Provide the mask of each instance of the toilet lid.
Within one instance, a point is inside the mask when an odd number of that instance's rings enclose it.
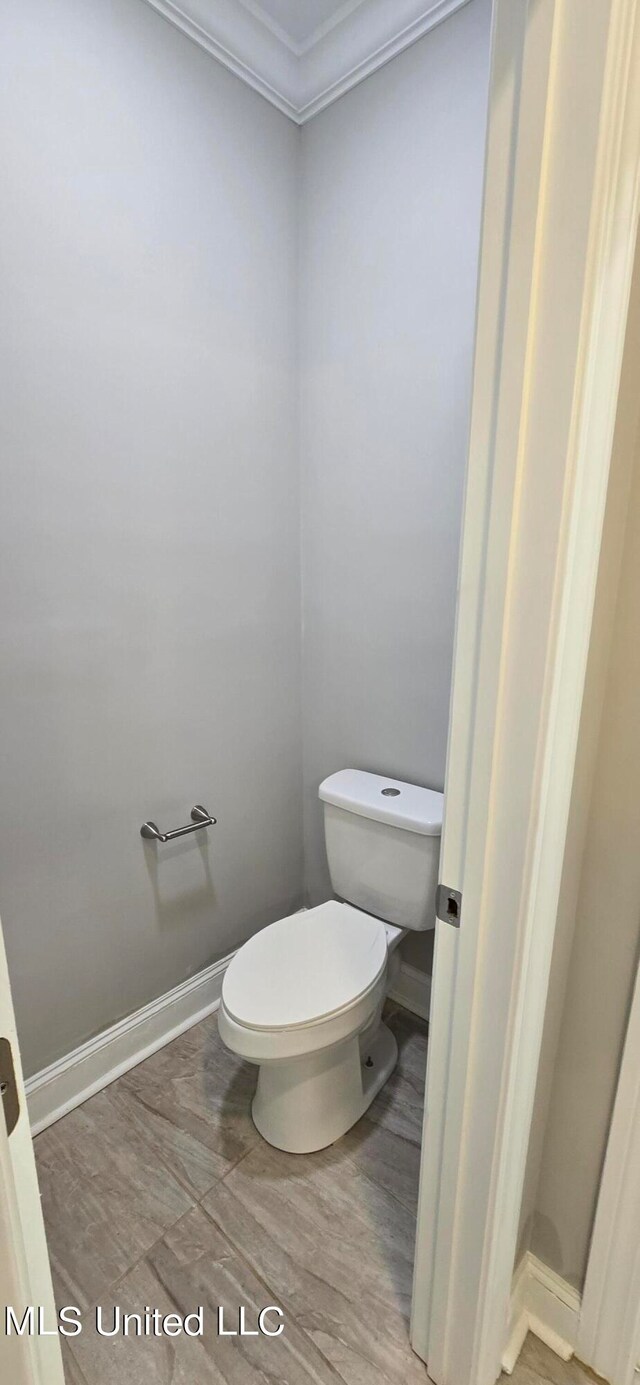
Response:
[[[375,984],[384,971],[387,959],[387,947],[384,923],[346,904],[331,901],[307,911],[297,913],[267,926],[247,942],[234,957],[225,973],[222,990],[223,1003],[230,1017],[246,1027],[269,1030],[307,1026],[326,1018],[352,1005]]]

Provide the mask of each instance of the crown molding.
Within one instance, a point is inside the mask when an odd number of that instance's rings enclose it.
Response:
[[[299,121],[297,55],[279,39],[270,26],[257,19],[254,13],[233,0],[184,0],[181,6],[173,0],[144,0],[150,6],[223,65],[294,121]]]
[[[301,96],[296,118],[300,124],[306,122],[465,5],[468,0],[396,0],[367,0],[363,7],[350,12],[303,55],[300,61],[301,73]]]
[[[261,9],[259,0],[185,0],[179,6],[174,0],[145,0],[150,6],[292,120],[301,126],[345,93],[469,2],[465,0],[349,0],[303,45],[295,45]]]
[[[361,5],[367,2],[367,0],[345,0],[345,3],[313,31],[306,41],[298,46],[298,54],[301,55],[308,51],[314,44],[325,37],[336,25],[341,23],[356,9]]]
[[[300,47],[295,41],[264,9],[258,0],[239,0],[240,4],[254,16],[258,21],[266,26],[273,35],[289,49],[295,56],[299,56]]]

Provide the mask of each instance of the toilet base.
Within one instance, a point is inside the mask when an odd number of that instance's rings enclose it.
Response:
[[[397,1062],[398,1051],[395,1037],[383,1022],[374,1031],[356,1035],[345,1042],[305,1057],[261,1065],[252,1108],[253,1123],[266,1141],[277,1148],[294,1153],[310,1153],[331,1145],[359,1120],[389,1077]]]

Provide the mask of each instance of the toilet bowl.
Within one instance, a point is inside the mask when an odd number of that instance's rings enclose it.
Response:
[[[240,948],[224,974],[218,1031],[228,1048],[260,1068],[251,1114],[258,1130],[273,1146],[294,1153],[307,1153],[331,1145],[360,1118],[392,1072],[398,1057],[395,1038],[382,1019],[384,1000],[399,964],[395,949],[406,932],[435,926],[435,897],[443,796],[435,791],[351,769],[331,776],[319,788],[325,807],[325,832],[332,883],[342,897],[280,919],[264,928]]]
[[[289,916],[266,927],[246,944],[232,961],[225,976],[219,1015],[219,1033],[228,1047],[242,1057],[259,1065],[258,1083],[252,1107],[253,1122],[266,1140],[278,1148],[299,1153],[320,1149],[334,1142],[359,1119],[394,1068],[398,1054],[395,1038],[380,1018],[388,984],[390,956],[403,932],[345,903],[330,901],[307,911]]]

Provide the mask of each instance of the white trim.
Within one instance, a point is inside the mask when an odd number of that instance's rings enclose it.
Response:
[[[528,1255],[524,1254],[513,1277],[505,1346],[502,1358],[502,1370],[509,1375],[513,1372],[529,1330],[529,1321],[527,1307],[528,1267]]]
[[[4,1119],[0,1116],[0,1302],[24,1309],[29,1305],[41,1306],[48,1326],[55,1321],[55,1303],[34,1153],[25,1100],[21,1060],[3,939],[2,926],[0,921],[0,1034],[10,1042],[18,1095],[19,1117],[11,1135],[7,1136]],[[3,1369],[2,1378],[11,1380],[12,1385],[65,1385],[59,1335],[38,1334],[9,1342],[5,1339],[0,1346]]]
[[[404,1008],[426,1021],[429,1019],[431,987],[431,975],[401,960],[400,968],[396,978],[388,993],[388,998],[395,1001]]]
[[[615,1385],[633,1385],[640,1355],[640,1118],[640,976],[637,972],[609,1134],[588,1260],[577,1349],[581,1358]],[[640,178],[635,147],[640,127],[640,95],[636,78],[634,96],[626,122],[611,153],[612,178],[620,166],[629,172],[629,198],[635,203],[636,224],[640,199]],[[620,57],[636,75],[640,61],[640,12],[636,7],[625,30],[621,28],[618,37]],[[604,302],[602,313],[601,333],[611,331]]]
[[[614,1385],[632,1385],[640,1352],[640,975],[637,974],[605,1159],[588,1262],[578,1345],[579,1354],[597,1373],[605,1376]]]
[[[232,35],[226,40],[210,26],[200,23],[172,0],[143,0],[151,7],[212,57],[242,80],[293,121],[299,123],[298,110],[295,95],[296,58],[272,35],[273,41],[282,51],[282,62],[278,61],[280,54],[276,53],[276,63],[271,52],[267,58],[260,50],[264,46],[252,36],[248,43],[244,34]],[[248,10],[243,13],[247,20],[253,19]],[[275,66],[285,69],[274,76]],[[261,29],[260,21],[254,20],[257,31]],[[290,65],[291,71],[286,73],[286,64]],[[235,11],[240,14],[239,6]]]
[[[345,0],[344,4],[315,29],[306,40],[297,46],[297,51],[301,55],[307,52],[316,44],[330,33],[337,25],[341,23],[363,4],[365,0]]]
[[[584,23],[583,0],[495,0],[493,68],[471,436],[463,537],[441,877],[464,895],[459,931],[438,923],[411,1339],[437,1385],[492,1385],[500,1370],[543,1025],[593,608],[637,223],[640,126],[628,51],[637,0],[609,0]]]
[[[364,3],[364,0],[348,0],[319,25],[302,41],[297,41],[268,14],[259,0],[240,0],[240,2],[293,52],[297,57],[301,56],[307,52],[334,28],[341,23],[355,10]]]
[[[26,1081],[25,1086],[32,1132],[34,1136],[217,1009],[220,1002],[223,976],[232,957],[232,953],[104,1031]]]
[[[528,1331],[532,1332],[566,1362],[574,1353],[577,1342],[581,1299],[577,1290],[528,1251],[522,1258],[513,1280],[507,1340],[502,1359],[502,1370],[508,1374],[512,1374]]]
[[[397,6],[390,24],[377,30],[373,47],[371,43],[373,35],[358,18],[362,13],[371,31],[371,11],[366,8],[350,17],[354,33],[348,33],[346,24],[332,28],[323,40],[302,56],[301,63],[303,80],[296,120],[301,124],[305,123],[462,8],[470,0],[432,0],[427,9],[407,18]]]
[[[486,822],[494,734],[514,504],[515,462],[518,452],[541,174],[541,151],[547,103],[547,72],[540,60],[527,59],[529,11],[527,0],[498,0],[494,6],[488,130],[475,349],[472,415],[462,534],[440,879],[462,891],[474,762],[485,752],[485,794],[474,815],[477,825]],[[467,995],[459,999],[461,942],[477,933],[476,904],[465,889],[460,930],[437,921],[419,1205],[418,1210],[411,1331],[411,1343],[437,1385],[447,1385],[456,1378],[446,1361],[457,1178],[461,1160],[469,1024],[471,1017],[475,955],[466,967]],[[457,1327],[463,1339],[471,1339],[475,1327],[465,1318]],[[457,1385],[469,1385],[470,1375],[467,1363]],[[456,1052],[456,1029],[463,1044],[459,1059]]]
[[[464,6],[470,0],[367,0],[367,4],[346,4],[303,44],[297,44],[252,0],[179,0],[145,0],[151,7],[298,125],[303,124]]]
[[[574,1354],[577,1338],[581,1301],[581,1296],[577,1290],[534,1256],[528,1254],[527,1301],[529,1320],[529,1329],[565,1361],[570,1359]]]
[[[525,856],[519,918],[520,944],[511,1002],[513,1006],[492,1175],[491,1212],[484,1251],[483,1282],[477,1350],[479,1374],[484,1377],[499,1350],[498,1317],[491,1312],[513,1263],[546,1003],[592,622],[637,232],[640,161],[640,110],[633,38],[638,13],[637,0],[612,0],[600,88],[602,95],[590,207],[578,338],[553,595],[549,615],[549,641],[533,779],[534,804]],[[562,37],[559,32],[556,62],[560,61]]]
[[[301,51],[301,46],[292,37],[263,7],[257,0],[238,0],[241,4],[281,42],[291,52],[298,56]]]

